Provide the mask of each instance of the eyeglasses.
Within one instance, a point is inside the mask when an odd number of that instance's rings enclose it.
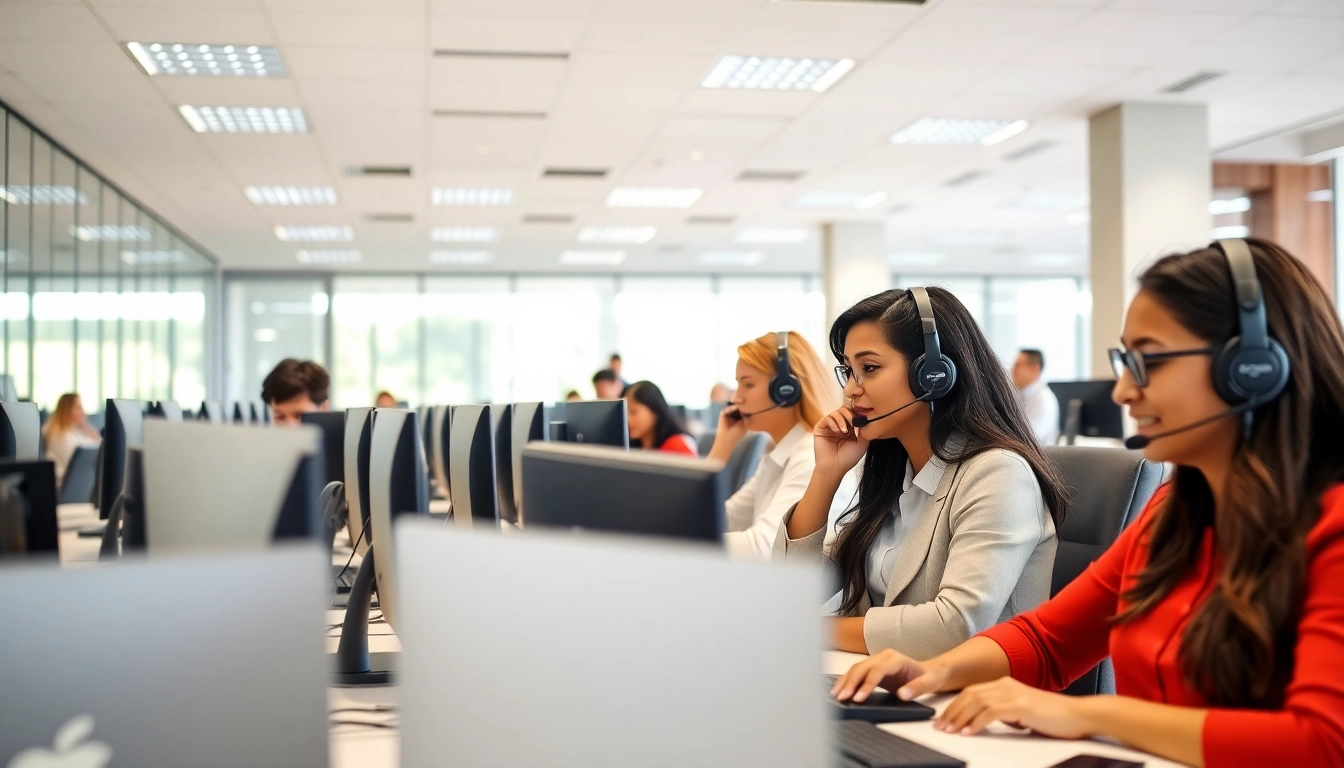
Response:
[[[845,365],[838,365],[834,367],[835,375],[842,389],[848,386],[849,379],[853,379],[857,386],[863,387],[863,382],[860,376],[860,372],[854,370],[851,366]]]
[[[1148,364],[1180,357],[1213,354],[1219,349],[1215,345],[1203,348],[1146,353],[1142,351],[1112,348],[1108,352],[1112,368],[1118,381],[1126,370],[1130,372],[1137,386],[1142,387],[1148,386]]]

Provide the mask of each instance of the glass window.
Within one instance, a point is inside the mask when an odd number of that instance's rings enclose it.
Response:
[[[515,401],[560,401],[571,389],[588,398],[593,395],[591,381],[594,373],[605,365],[616,344],[608,342],[612,331],[610,310],[615,292],[615,280],[610,277],[520,277],[514,299],[511,368],[514,373],[513,388]]]
[[[510,293],[509,279],[505,277],[426,277],[423,300],[424,350],[424,388],[416,388],[414,400],[418,403],[449,404],[508,402],[520,399],[512,396],[510,345],[511,334],[510,321],[517,305]]]
[[[726,277],[720,278],[718,298],[719,325],[715,355],[717,380],[733,388],[737,358],[737,347],[764,334],[787,330],[797,331],[813,345],[824,362],[828,355],[826,342],[827,330],[824,321],[824,295],[818,291],[808,292],[804,277]],[[709,393],[707,388],[702,397],[707,401]]]
[[[709,277],[626,277],[614,300],[613,310],[618,330],[618,348],[623,360],[623,376],[629,383],[646,378],[657,384],[669,402],[694,408],[707,407],[710,389],[719,375],[716,345],[708,341],[718,338],[718,303]]]
[[[262,381],[280,360],[290,357],[315,360],[326,366],[327,328],[329,301],[326,281],[321,279],[258,278],[230,279],[225,299],[229,324],[226,346],[228,357],[226,387],[227,399],[234,401],[259,400]]]
[[[422,400],[419,359],[421,332],[421,297],[417,277],[338,277],[333,281],[334,291],[331,308],[334,337],[333,356],[333,402],[340,407],[371,405],[380,390],[388,390],[398,400],[414,404]]]
[[[990,339],[1000,359],[1010,367],[1020,348],[1033,348],[1042,350],[1046,363],[1043,375],[1047,381],[1069,381],[1087,377],[1081,374],[1086,364],[1080,344],[1081,335],[1091,323],[1083,324],[1085,306],[1090,320],[1090,296],[1084,294],[1076,277],[1058,278],[995,278],[992,282],[992,316]]]

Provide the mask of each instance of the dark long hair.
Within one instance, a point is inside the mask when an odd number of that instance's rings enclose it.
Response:
[[[1057,530],[1062,523],[1065,506],[1063,485],[1037,443],[1007,373],[971,314],[951,292],[932,286],[927,290],[936,318],[942,353],[956,363],[959,374],[953,392],[935,402],[929,436],[934,455],[946,462],[964,461],[986,451],[1001,449],[1020,455],[1032,467]],[[834,560],[845,588],[841,615],[855,615],[866,589],[867,556],[883,525],[902,494],[908,451],[896,438],[871,441],[864,459],[857,503],[841,517],[842,528],[835,546]],[[844,361],[844,344],[851,327],[862,322],[877,322],[888,344],[911,363],[924,351],[920,318],[914,301],[907,290],[889,290],[862,300],[839,316],[830,329],[830,347],[837,360]],[[955,434],[963,435],[967,443],[954,456],[948,440]]]
[[[1287,351],[1292,374],[1284,394],[1271,403],[1257,408],[1250,440],[1239,439],[1224,493],[1225,509],[1216,515],[1213,494],[1201,471],[1179,466],[1163,505],[1152,520],[1149,561],[1124,599],[1131,604],[1117,619],[1122,622],[1140,617],[1167,596],[1199,556],[1203,538],[1210,526],[1225,561],[1218,583],[1186,628],[1179,648],[1183,674],[1212,707],[1281,708],[1292,672],[1307,567],[1306,536],[1319,518],[1321,493],[1344,478],[1344,329],[1325,291],[1304,265],[1274,243],[1249,238],[1248,242],[1262,288],[1269,332]],[[1221,344],[1237,334],[1237,311],[1229,269],[1221,250],[1211,247],[1160,259],[1140,277],[1140,288],[1164,306],[1185,328],[1211,344]]]
[[[676,435],[686,433],[684,425],[679,417],[667,402],[660,389],[650,381],[645,380],[634,383],[625,390],[624,397],[632,398],[651,410],[655,417],[655,424],[653,445],[655,449],[661,447],[665,441]]]

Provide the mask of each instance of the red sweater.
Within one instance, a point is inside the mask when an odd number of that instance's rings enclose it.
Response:
[[[1179,659],[1180,640],[1188,619],[1215,587],[1222,559],[1208,530],[1199,560],[1165,599],[1141,617],[1121,625],[1108,620],[1126,607],[1120,596],[1132,586],[1148,559],[1147,532],[1152,513],[1165,493],[1160,490],[1141,515],[1099,559],[1055,597],[1032,611],[981,633],[997,642],[1008,655],[1012,678],[1041,689],[1061,690],[1108,655],[1112,656],[1117,694],[1154,702],[1207,709],[1201,695],[1184,680]],[[1206,766],[1344,766],[1344,488],[1342,484],[1322,495],[1322,517],[1307,537],[1307,580],[1295,654],[1295,665],[1282,710],[1210,708],[1203,727],[1202,748]]]
[[[672,436],[665,440],[658,449],[659,451],[685,455],[692,457],[698,457],[697,443],[688,434],[680,433]]]

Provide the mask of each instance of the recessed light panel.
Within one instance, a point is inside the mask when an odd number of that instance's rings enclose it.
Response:
[[[493,255],[490,251],[478,250],[447,250],[445,251],[435,251],[430,254],[430,263],[438,265],[477,265],[490,263],[493,259]]]
[[[1211,230],[1211,238],[1215,240],[1232,239],[1243,239],[1250,236],[1250,231],[1249,227],[1242,225],[1237,225],[1233,226],[1228,226],[1216,227]]]
[[[309,129],[304,112],[297,108],[271,107],[217,107],[183,105],[178,108],[181,115],[197,133],[281,133],[286,134],[307,133]]]
[[[116,242],[147,241],[152,238],[150,231],[145,227],[137,225],[82,225],[69,227],[69,231],[71,235],[85,242]]]
[[[512,189],[502,188],[433,188],[432,193],[432,203],[437,206],[503,206],[512,204],[514,200],[514,193]]]
[[[1251,200],[1247,197],[1242,196],[1237,198],[1212,200],[1209,205],[1209,213],[1212,215],[1222,215],[1243,213],[1251,210]]]
[[[1020,133],[1030,127],[1026,120],[1011,121],[997,120],[972,120],[937,118],[921,118],[892,135],[888,141],[895,144],[945,145],[975,145],[992,146]]]
[[[326,205],[335,205],[337,201],[335,190],[331,187],[263,186],[249,186],[244,189],[246,197],[255,205],[299,206]]]
[[[125,46],[148,75],[223,77],[284,77],[286,73],[277,49],[273,46],[192,44],[155,42],[151,43],[129,42]]]
[[[120,252],[120,257],[123,262],[130,265],[180,264],[186,262],[186,255],[180,251],[127,251]]]
[[[607,207],[662,208],[687,208],[696,202],[704,192],[698,188],[663,188],[619,187],[612,190],[606,201]]]
[[[346,242],[354,240],[353,231],[349,226],[275,226],[274,233],[279,240],[287,242]]]
[[[613,266],[622,263],[626,257],[626,253],[622,251],[565,251],[560,258],[560,263],[564,265],[589,266]]]
[[[701,85],[706,88],[825,91],[853,68],[856,62],[851,59],[825,59],[727,55],[721,57]]]
[[[736,242],[746,244],[795,244],[803,242],[808,238],[809,232],[808,228],[747,228],[740,231],[736,237]]]
[[[753,266],[761,264],[766,258],[765,253],[758,251],[710,251],[700,253],[696,259],[699,264],[710,266]]]
[[[303,250],[296,252],[296,260],[302,264],[323,264],[327,265],[356,264],[362,262],[362,255],[359,251],[343,250]]]
[[[501,233],[497,229],[485,227],[438,227],[431,230],[431,239],[435,242],[478,243],[493,242],[499,239]]]
[[[63,205],[86,204],[90,201],[87,195],[71,186],[61,185],[24,185],[22,186],[0,186],[0,200],[12,205],[27,205],[31,204],[48,205]]]
[[[651,226],[634,226],[630,227],[582,227],[578,236],[579,242],[590,243],[621,243],[642,244],[647,243],[655,237],[657,229]]]
[[[821,190],[806,193],[793,201],[794,207],[813,208],[865,210],[874,207],[887,199],[886,193],[882,191],[829,191]]]

